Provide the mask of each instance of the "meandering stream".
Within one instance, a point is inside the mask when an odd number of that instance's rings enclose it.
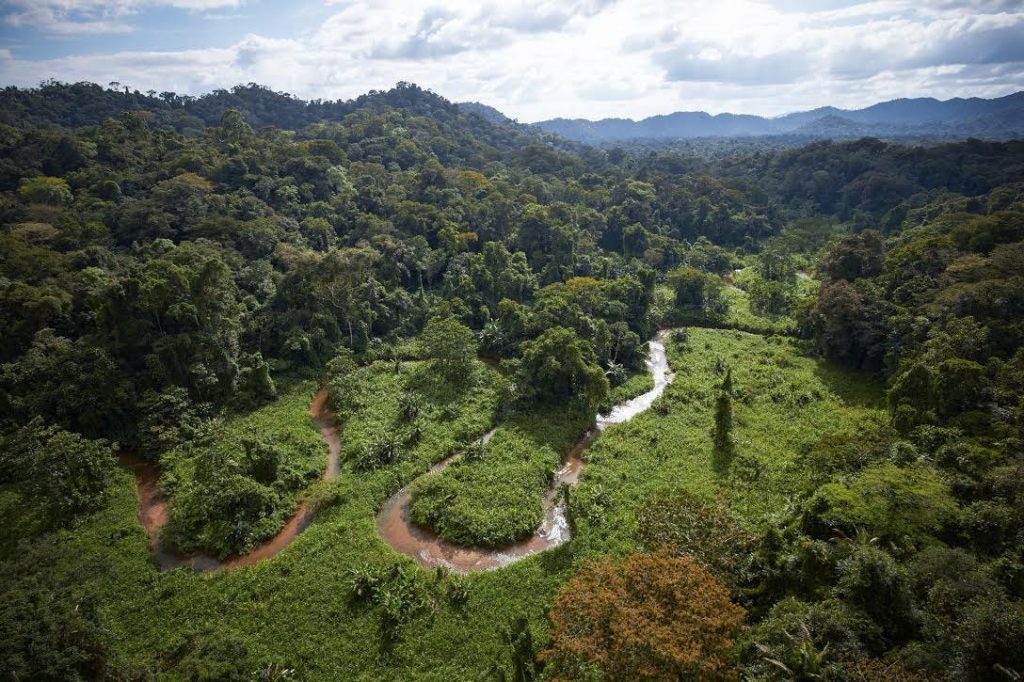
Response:
[[[275,536],[246,554],[221,560],[205,555],[180,556],[165,549],[159,539],[159,532],[167,523],[167,509],[168,501],[159,490],[159,469],[154,463],[129,455],[122,455],[122,462],[132,469],[135,476],[139,503],[138,518],[150,538],[150,548],[162,570],[185,567],[201,571],[209,571],[251,565],[275,555],[294,541],[309,525],[315,516],[315,510],[305,503],[301,503],[295,513]],[[321,388],[316,394],[310,406],[310,413],[328,447],[328,456],[323,478],[329,481],[337,476],[340,469],[339,458],[341,442],[332,414],[327,406],[328,394],[326,388]]]
[[[664,331],[649,342],[649,353],[646,364],[654,380],[654,387],[643,394],[616,406],[607,414],[597,416],[595,428],[586,434],[567,454],[544,500],[544,522],[530,537],[504,548],[492,549],[458,546],[442,539],[434,533],[413,524],[409,515],[410,486],[406,486],[388,500],[377,516],[377,526],[381,536],[392,548],[415,559],[424,566],[444,566],[454,571],[463,573],[501,567],[530,555],[559,546],[569,540],[571,533],[561,486],[575,485],[585,464],[581,456],[598,434],[610,425],[621,423],[648,409],[675,377],[669,370],[664,344]],[[315,510],[305,503],[301,503],[295,513],[275,536],[247,554],[222,560],[206,555],[180,556],[165,549],[159,539],[159,532],[167,523],[168,501],[159,490],[159,469],[154,463],[129,455],[122,455],[122,461],[134,472],[139,502],[138,517],[150,539],[150,548],[162,570],[183,567],[207,571],[251,565],[275,555],[294,541],[309,525],[315,516]],[[310,412],[328,448],[328,456],[323,478],[328,481],[339,474],[340,437],[327,404],[327,390],[321,387],[311,404]],[[425,475],[437,474],[451,464],[462,453],[456,453],[435,464]],[[478,442],[486,443],[495,432],[497,427],[482,436]]]
[[[410,520],[410,486],[406,486],[387,501],[377,516],[377,526],[381,536],[392,548],[415,559],[424,566],[444,566],[456,572],[464,573],[501,567],[536,553],[556,547],[568,541],[571,536],[564,499],[560,493],[563,485],[575,485],[585,464],[581,456],[598,434],[610,425],[621,423],[648,409],[675,377],[669,370],[664,343],[664,331],[649,343],[649,353],[646,364],[654,379],[654,387],[645,393],[614,407],[608,414],[597,416],[595,429],[585,435],[568,453],[544,501],[545,518],[540,527],[528,538],[504,548],[492,549],[459,546],[442,539],[435,533],[417,526]],[[460,453],[448,457],[432,467],[426,475],[436,474],[451,464]],[[484,443],[494,434],[493,429],[479,440]]]

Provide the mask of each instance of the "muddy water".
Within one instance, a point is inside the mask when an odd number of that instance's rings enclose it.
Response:
[[[568,453],[544,501],[545,519],[533,535],[508,547],[492,549],[459,546],[444,540],[431,531],[419,527],[412,523],[409,512],[410,488],[406,487],[389,499],[377,516],[377,527],[383,539],[395,550],[412,557],[424,566],[444,566],[456,572],[464,573],[501,567],[536,553],[565,544],[571,537],[562,487],[575,485],[584,467],[582,454],[590,445],[598,433],[611,425],[624,422],[649,408],[675,376],[669,370],[664,344],[664,331],[650,342],[649,354],[646,364],[654,379],[654,386],[650,391],[614,407],[608,414],[597,416],[595,429],[584,436]],[[453,455],[432,467],[428,475],[442,471],[459,455]],[[493,430],[479,440],[485,442],[494,434]]]
[[[184,567],[202,571],[207,571],[251,565],[275,555],[287,546],[306,529],[315,516],[315,511],[305,503],[301,503],[295,513],[275,536],[245,555],[231,557],[222,561],[206,555],[180,556],[167,551],[160,542],[159,532],[167,523],[167,500],[159,491],[159,469],[154,463],[124,453],[120,460],[134,472],[139,503],[138,518],[150,538],[150,548],[162,570]],[[339,474],[340,437],[327,404],[328,395],[325,388],[320,388],[310,406],[310,413],[328,447],[327,462],[323,476],[325,480],[333,479]]]

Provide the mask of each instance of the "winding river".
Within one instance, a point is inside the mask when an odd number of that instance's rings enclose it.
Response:
[[[646,364],[654,379],[654,387],[645,393],[614,407],[608,414],[597,416],[595,429],[587,433],[568,453],[544,501],[544,521],[534,534],[519,542],[503,548],[493,549],[459,546],[442,539],[435,533],[415,525],[410,518],[410,486],[406,486],[387,501],[377,516],[377,525],[380,535],[393,549],[414,558],[423,566],[443,566],[455,572],[464,573],[501,567],[536,553],[562,545],[571,537],[562,487],[575,485],[584,466],[582,455],[598,434],[610,425],[621,423],[648,409],[675,377],[669,370],[664,343],[666,332],[662,331],[650,343]],[[426,475],[436,474],[448,467],[460,452],[437,463]],[[495,433],[494,429],[481,437],[480,442],[486,442]]]
[[[376,517],[377,527],[381,536],[392,548],[415,559],[424,566],[443,566],[460,573],[464,573],[501,567],[533,554],[564,544],[571,537],[562,487],[575,485],[584,466],[582,455],[598,434],[610,425],[621,423],[648,409],[675,377],[669,370],[664,344],[664,331],[649,342],[649,353],[646,364],[654,379],[654,387],[645,393],[616,406],[606,415],[598,415],[595,428],[586,434],[568,453],[544,500],[544,521],[534,534],[519,542],[503,548],[491,549],[459,546],[443,540],[434,533],[413,524],[409,516],[410,487],[406,486],[388,500]],[[121,460],[135,475],[139,503],[138,518],[150,538],[150,549],[162,570],[184,567],[200,571],[213,571],[251,565],[274,556],[294,541],[309,525],[315,517],[315,510],[303,502],[277,535],[248,553],[222,560],[206,555],[179,556],[163,547],[159,538],[160,531],[167,523],[168,501],[159,490],[159,469],[154,463],[126,454]],[[339,474],[340,437],[327,403],[327,389],[320,388],[310,406],[310,413],[328,447],[328,456],[323,478],[328,481]],[[425,475],[435,474],[447,468],[461,453],[456,453],[435,464]],[[495,432],[497,427],[482,436],[478,441],[485,444]]]
[[[181,556],[164,549],[159,538],[159,532],[167,524],[168,500],[159,491],[159,469],[154,463],[129,455],[122,455],[121,460],[134,472],[139,503],[138,518],[150,538],[150,549],[162,570],[183,567],[201,571],[208,571],[252,565],[275,555],[294,541],[309,525],[315,517],[315,510],[304,502],[300,504],[295,513],[275,536],[248,553],[222,560],[206,555]],[[323,475],[324,480],[334,479],[340,471],[339,457],[341,446],[340,436],[334,422],[334,418],[327,405],[328,395],[326,388],[321,388],[316,394],[310,406],[310,413],[328,447],[327,463]]]

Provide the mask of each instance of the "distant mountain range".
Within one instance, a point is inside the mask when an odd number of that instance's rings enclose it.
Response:
[[[717,137],[792,136],[814,138],[854,138],[866,136],[889,138],[964,138],[1005,139],[1024,138],[1024,90],[1011,95],[995,99],[959,98],[942,101],[931,98],[898,99],[855,110],[827,107],[770,118],[751,115],[724,114],[712,115],[705,112],[680,112],[638,120],[609,118],[596,121],[558,118],[531,124],[571,140],[592,144],[639,140]],[[463,103],[460,108],[475,112],[496,123],[510,120],[494,108],[478,103]]]

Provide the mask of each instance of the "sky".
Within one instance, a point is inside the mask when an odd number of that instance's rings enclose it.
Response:
[[[446,0],[0,0],[0,85],[34,86],[45,80],[116,82],[138,89],[194,95],[251,81],[304,98],[347,99],[408,80],[452,100],[484,102],[525,123],[550,118],[642,117],[679,111],[733,112],[771,116],[826,105],[854,108],[901,97],[997,97],[1024,89],[1024,0],[706,0]]]

